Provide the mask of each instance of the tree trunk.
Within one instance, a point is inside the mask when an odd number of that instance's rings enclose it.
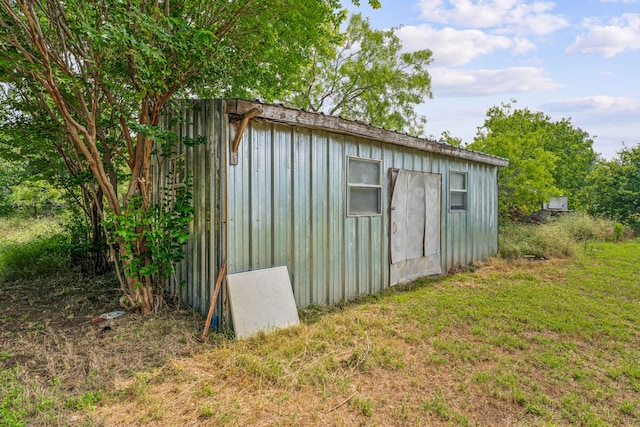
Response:
[[[102,192],[99,188],[96,197],[91,199],[91,245],[93,253],[93,270],[94,274],[103,274],[109,271],[109,266],[105,241],[105,237],[101,223],[104,208],[103,203]]]
[[[128,250],[124,242],[119,243],[119,250],[125,275],[125,279],[127,288],[125,297],[128,297],[128,308],[137,309],[142,314],[148,314],[156,310],[154,302],[154,294],[152,285],[150,281],[140,277],[141,276],[131,269],[131,258],[138,258],[144,256],[136,250],[133,254]]]

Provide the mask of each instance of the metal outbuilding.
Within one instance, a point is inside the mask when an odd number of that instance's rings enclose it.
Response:
[[[205,136],[206,144],[178,147],[192,176],[195,214],[186,248],[186,258],[176,269],[176,276],[170,285],[174,292],[180,292],[186,302],[206,314],[220,264],[226,258],[228,274],[281,266],[288,266],[296,305],[302,307],[312,304],[333,304],[428,275],[445,273],[451,268],[487,259],[498,250],[498,168],[508,166],[508,160],[335,117],[239,99],[189,101],[184,104],[176,130],[181,137]],[[158,157],[154,166],[154,188],[161,188],[164,165]],[[225,314],[223,297],[217,311]]]

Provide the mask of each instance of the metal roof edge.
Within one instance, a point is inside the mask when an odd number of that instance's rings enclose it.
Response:
[[[363,122],[344,119],[340,117],[327,115],[286,107],[281,105],[267,104],[260,101],[253,101],[237,98],[226,98],[227,114],[242,115],[250,110],[259,106],[263,111],[255,117],[276,122],[298,126],[320,129],[326,131],[345,134],[372,139],[391,144],[412,148],[419,150],[501,167],[509,166],[509,160],[507,159],[438,142],[376,127]]]

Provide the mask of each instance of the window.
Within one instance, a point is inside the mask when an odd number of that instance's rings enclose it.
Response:
[[[381,161],[349,157],[348,159],[347,184],[347,216],[368,216],[379,215],[382,213],[381,198],[382,198],[381,191],[382,187],[381,182]]]
[[[467,211],[467,173],[461,172],[455,172],[451,171],[449,176],[450,188],[450,211]]]

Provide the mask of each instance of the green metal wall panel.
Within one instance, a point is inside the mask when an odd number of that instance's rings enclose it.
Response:
[[[222,101],[189,101],[184,103],[179,113],[170,115],[164,118],[164,126],[176,132],[179,137],[195,138],[200,135],[205,136],[207,143],[191,147],[179,144],[176,149],[179,161],[183,161],[193,181],[193,195],[194,219],[189,226],[190,238],[185,247],[185,260],[176,266],[174,276],[169,279],[167,286],[169,295],[178,296],[205,315],[208,310],[221,259],[222,235],[220,231],[221,217],[221,149],[226,127]],[[153,184],[154,197],[157,202],[162,195],[162,188],[166,183],[167,161],[156,155],[153,164]]]
[[[365,293],[374,293],[389,286],[389,254],[388,202],[391,190],[387,172],[389,168],[413,170],[442,174],[442,271],[485,259],[497,250],[494,236],[498,225],[489,220],[496,217],[496,201],[491,190],[495,183],[495,167],[446,158],[412,149],[385,145],[381,142],[263,121],[251,121],[241,143],[238,165],[229,166],[228,253],[231,273],[287,264],[291,275],[297,305],[304,306],[312,303],[331,304]],[[383,215],[366,217],[346,217],[346,198],[345,167],[349,156],[382,160],[383,185],[382,189]],[[464,212],[449,212],[448,174],[450,170],[468,172],[468,210]]]
[[[327,199],[328,206],[327,219],[328,234],[327,239],[328,255],[327,300],[318,303],[329,304],[344,298],[346,290],[345,283],[345,238],[345,214],[346,208],[345,203],[346,199],[344,179],[345,175],[345,164],[344,137],[336,134],[328,134],[327,163],[328,194],[332,196]]]
[[[297,306],[332,304],[353,298],[360,294],[377,292],[389,286],[389,204],[392,189],[388,169],[401,169],[442,174],[441,237],[441,271],[485,259],[497,252],[497,167],[364,138],[258,119],[250,120],[239,145],[237,166],[229,163],[229,119],[223,112],[224,102],[201,101],[195,109],[184,109],[185,122],[180,132],[192,137],[200,133],[208,135],[209,145],[184,149],[187,162],[194,175],[194,203],[196,218],[191,227],[192,235],[187,246],[187,259],[177,269],[177,280],[187,282],[182,294],[188,303],[206,313],[222,252],[226,251],[229,273],[286,265],[290,273]],[[348,156],[381,160],[382,186],[382,215],[349,218],[346,213],[346,169]],[[451,170],[468,172],[468,208],[466,212],[451,212],[449,208],[449,174]]]

